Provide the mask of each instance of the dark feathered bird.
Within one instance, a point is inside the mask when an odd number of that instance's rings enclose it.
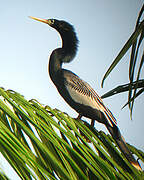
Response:
[[[90,85],[78,77],[77,75],[70,71],[62,68],[62,64],[71,61],[75,57],[77,50],[78,44],[78,40],[75,32],[73,26],[68,23],[64,21],[53,19],[49,19],[47,20],[39,18],[31,17],[31,18],[47,24],[52,27],[58,31],[62,39],[62,47],[55,49],[52,53],[50,57],[49,64],[49,74],[51,79],[55,85],[57,89],[60,94],[69,105],[79,113],[79,119],[83,116],[90,118],[94,122],[95,120],[105,125],[121,150],[125,156],[133,166],[140,170],[142,169],[139,164],[135,159],[132,154],[127,147],[126,143],[122,137],[115,118],[111,112],[104,104],[102,100],[98,95],[91,87]]]

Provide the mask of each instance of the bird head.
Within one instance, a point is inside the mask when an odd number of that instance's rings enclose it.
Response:
[[[78,39],[74,29],[72,25],[67,22],[62,20],[50,19],[43,19],[30,16],[30,18],[32,18],[33,19],[47,24],[51,27],[58,31],[62,39],[62,51],[65,52],[60,55],[65,55],[65,60],[64,57],[62,56],[63,58],[63,62],[69,62],[73,59],[76,54],[77,49],[78,45]]]
[[[45,23],[57,30],[58,32],[62,33],[71,32],[69,31],[74,31],[73,26],[65,21],[61,20],[51,19],[46,19],[38,18],[30,16],[30,18],[31,18],[38,21]]]

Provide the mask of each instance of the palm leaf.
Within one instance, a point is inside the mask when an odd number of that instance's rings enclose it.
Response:
[[[132,45],[134,43],[135,43],[139,35],[141,34],[144,27],[144,20],[143,20],[138,27],[131,36],[122,49],[119,53],[118,55],[108,69],[104,76],[102,80],[101,86],[103,87],[104,83],[105,80],[112,71],[120,61],[122,58],[127,52]]]
[[[144,88],[144,79],[140,80],[134,82],[121,85],[120,85],[104,94],[104,95],[101,96],[101,98],[106,98],[114,95],[128,91],[130,87],[130,85],[132,89],[136,89],[137,86],[137,89],[142,88]]]
[[[126,54],[130,47],[132,47],[131,52],[129,66],[129,89],[127,89],[128,93],[128,101],[125,105],[129,105],[130,113],[132,117],[132,112],[135,98],[138,97],[138,94],[140,95],[140,93],[139,93],[137,94],[137,88],[139,88],[139,84],[140,80],[139,80],[141,73],[142,68],[144,63],[144,54],[142,44],[143,46],[144,30],[144,20],[140,20],[143,18],[144,9],[144,5],[143,5],[140,11],[136,24],[135,30],[122,49],[118,55],[112,63],[105,74],[102,81],[102,88],[105,80],[116,66],[122,59],[122,57]],[[118,93],[116,90],[114,94],[119,93],[120,90],[122,92],[126,91],[125,90],[125,85],[121,85],[120,89],[115,89],[118,90]],[[110,95],[110,94],[114,92],[112,89],[110,92],[106,93],[109,97]],[[106,97],[104,94],[103,97]],[[135,86],[132,85],[135,84]],[[141,54],[142,52],[142,56]],[[135,78],[136,76],[136,80]],[[139,58],[140,57],[142,58]]]
[[[66,114],[56,109],[52,109],[46,105],[45,107],[35,100],[28,101],[20,94],[11,90],[6,91],[0,87],[0,151],[21,179],[76,179],[129,179],[133,179],[134,177],[143,178],[143,173],[136,170],[125,158],[117,148],[115,142],[112,137],[96,130],[87,123],[83,121],[76,120],[70,117]],[[132,152],[137,155],[137,157],[144,161],[142,154],[139,150],[132,150]],[[89,144],[87,140],[91,142]]]

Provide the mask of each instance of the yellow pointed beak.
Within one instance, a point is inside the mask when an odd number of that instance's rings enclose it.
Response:
[[[41,22],[45,23],[49,25],[51,24],[51,21],[49,20],[44,19],[40,18],[36,18],[36,17],[29,16],[30,18]]]

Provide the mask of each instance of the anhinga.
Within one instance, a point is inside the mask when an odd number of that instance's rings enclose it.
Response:
[[[121,134],[117,124],[116,120],[111,112],[104,104],[102,100],[98,95],[91,87],[91,86],[77,76],[77,75],[70,71],[62,68],[62,64],[68,62],[72,61],[76,54],[78,45],[78,41],[77,36],[74,29],[72,25],[64,21],[53,19],[47,19],[47,20],[39,18],[31,17],[31,18],[36,20],[47,24],[58,31],[61,37],[62,41],[62,47],[54,50],[51,55],[49,61],[49,74],[51,79],[55,85],[59,93],[70,106],[77,111],[79,115],[79,120],[83,116],[91,119],[94,125],[95,120],[105,125],[121,150],[130,163],[135,167],[140,170],[142,169],[139,164],[134,157],[128,148]]]

